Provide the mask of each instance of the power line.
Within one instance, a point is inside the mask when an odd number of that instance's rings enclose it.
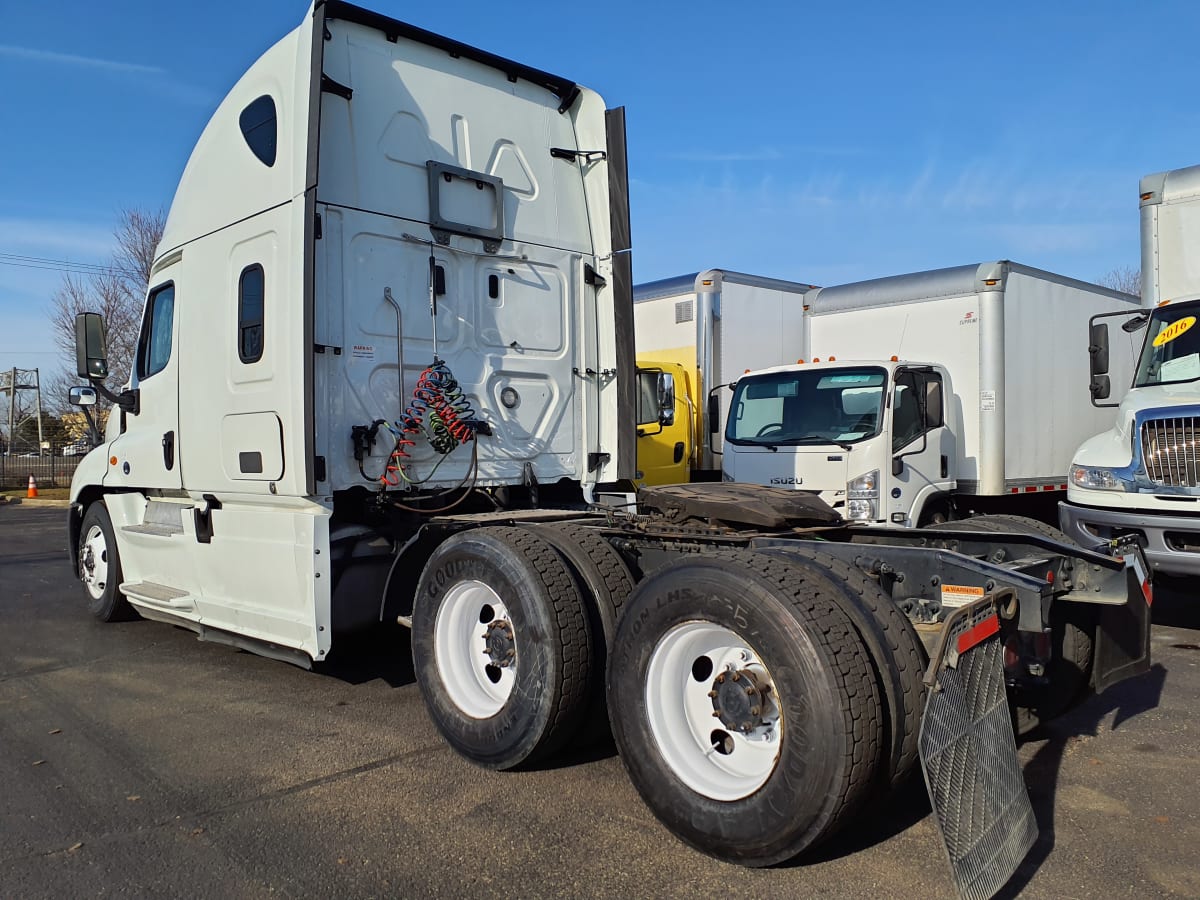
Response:
[[[0,252],[0,265],[65,272],[87,275],[100,275],[113,274],[139,278],[139,273],[116,265],[86,263],[52,259],[4,252]]]

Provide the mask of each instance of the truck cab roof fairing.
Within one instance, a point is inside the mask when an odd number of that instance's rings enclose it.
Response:
[[[511,83],[520,79],[544,88],[558,98],[558,112],[567,112],[577,101],[582,91],[574,81],[527,66],[345,2],[330,1],[315,4],[300,25],[267,50],[242,76],[217,107],[193,149],[176,190],[157,255],[163,255],[199,237],[300,196],[315,178],[315,144],[310,141],[310,105],[314,81],[320,80],[320,51],[312,45],[314,16],[356,23],[380,30],[390,42],[403,38],[443,50],[450,56],[469,59],[503,72]],[[277,155],[274,165],[266,166],[247,142],[239,122],[247,108],[262,96],[269,96],[276,107]]]
[[[473,60],[501,71],[513,82],[520,78],[547,89],[560,99],[559,112],[564,112],[572,106],[580,92],[579,86],[573,81],[505,58],[366,9],[338,0],[326,0],[316,6],[323,6],[327,19],[337,19],[353,22],[377,29],[385,34],[388,41],[393,43],[401,37],[444,50],[452,56]]]
[[[241,77],[217,107],[193,149],[177,187],[157,253],[160,257],[198,238],[282,204],[305,192],[312,18],[307,16],[303,23],[268,49]],[[254,151],[243,130],[243,114],[265,95],[275,106],[276,154],[270,167]],[[246,119],[246,127],[262,124]]]

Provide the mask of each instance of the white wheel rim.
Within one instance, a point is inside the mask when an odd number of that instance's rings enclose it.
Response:
[[[734,801],[748,797],[764,785],[779,762],[783,726],[772,679],[756,652],[734,632],[709,622],[696,621],[677,625],[661,637],[650,656],[645,693],[648,720],[661,756],[672,772],[692,790],[718,801]],[[750,671],[760,684],[771,685],[762,695],[760,723],[748,735],[732,730],[714,714],[714,699],[710,696],[716,677],[723,672],[730,678],[733,671]],[[700,679],[708,665],[702,658],[712,663],[707,676]]]
[[[435,618],[435,660],[446,692],[452,702],[469,717],[481,719],[491,717],[503,708],[513,690],[517,659],[514,654],[505,666],[496,665],[487,649],[486,641],[493,622],[511,631],[507,609],[494,590],[480,581],[468,580],[454,585],[446,594]]]
[[[106,540],[103,531],[99,525],[92,525],[88,530],[81,548],[80,559],[80,574],[85,587],[93,599],[101,599],[107,586],[108,568],[108,557]]]

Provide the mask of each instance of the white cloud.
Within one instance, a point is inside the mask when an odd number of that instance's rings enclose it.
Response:
[[[114,72],[137,74],[164,74],[165,70],[157,67],[72,54],[68,54],[18,46],[0,44],[0,55],[55,65],[63,65],[94,68]]]
[[[166,99],[199,106],[215,106],[215,98],[212,92],[175,80],[161,67],[37,49],[12,45],[0,44],[0,57],[7,57],[51,66],[85,68],[121,75],[131,75],[144,76],[134,82],[141,88]]]

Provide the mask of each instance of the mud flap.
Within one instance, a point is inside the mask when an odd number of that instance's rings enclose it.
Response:
[[[1037,826],[1017,756],[1015,738],[1006,695],[998,612],[1001,606],[1016,599],[1007,591],[989,595],[956,610],[950,617],[926,675],[928,698],[921,726],[919,752],[926,784],[959,894],[969,900],[988,900],[1008,881],[1037,839]]]
[[[1136,546],[1121,548],[1126,564],[1126,577],[1129,599],[1125,605],[1102,607],[1096,639],[1093,672],[1094,689],[1098,693],[1123,680],[1149,671],[1151,663],[1150,653],[1151,609],[1153,591],[1148,568],[1141,550]]]

